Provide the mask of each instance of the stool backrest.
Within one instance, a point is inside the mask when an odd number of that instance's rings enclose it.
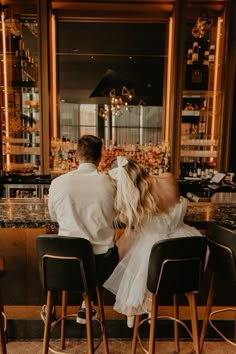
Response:
[[[39,269],[44,290],[55,290],[78,291],[87,293],[96,288],[96,274],[95,259],[91,244],[88,240],[82,238],[53,235],[41,235],[36,238],[37,257]]]
[[[5,260],[4,256],[0,255],[0,277],[2,277],[5,273]]]
[[[217,275],[226,280],[236,282],[236,232],[234,231],[212,222],[207,225],[206,230],[206,235],[210,251],[209,259],[208,264],[209,269],[218,274]]]
[[[205,236],[190,236],[188,237],[183,237],[159,241],[154,244],[152,248],[149,261],[147,285],[149,291],[158,295],[163,295],[161,294],[169,295],[193,291],[195,292],[199,291],[204,268],[206,253],[207,242]]]

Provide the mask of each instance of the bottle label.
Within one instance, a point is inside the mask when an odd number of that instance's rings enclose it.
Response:
[[[205,130],[206,126],[205,122],[199,122],[199,133],[205,133]]]
[[[214,53],[213,55],[209,55],[209,62],[214,62],[215,58]]]
[[[202,83],[202,73],[200,69],[196,69],[192,70],[192,83]]]
[[[192,56],[192,62],[197,62],[199,58],[198,53],[193,53]]]

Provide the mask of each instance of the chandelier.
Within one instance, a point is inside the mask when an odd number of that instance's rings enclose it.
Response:
[[[126,86],[123,86],[121,92],[120,96],[116,94],[116,89],[114,88],[109,91],[109,97],[110,101],[109,105],[104,105],[104,107],[101,107],[99,111],[99,116],[104,119],[108,119],[107,118],[110,113],[116,117],[119,117],[122,113],[122,109],[123,107],[126,111],[130,111],[131,109],[130,105],[132,101],[135,96],[135,92],[134,89],[130,90],[128,90]]]
[[[6,30],[8,30],[12,35],[17,37],[22,35],[22,27],[20,22],[19,19],[15,18],[6,18],[5,21]]]
[[[202,15],[197,18],[196,22],[193,27],[192,29],[192,33],[193,37],[198,38],[203,38],[210,28],[212,24],[212,19],[208,17],[207,13],[203,13]]]

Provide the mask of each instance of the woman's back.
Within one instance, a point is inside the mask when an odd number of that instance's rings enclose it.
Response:
[[[169,209],[173,207],[177,204],[179,200],[179,196],[178,189],[176,181],[174,177],[171,173],[164,173],[158,176],[149,176],[148,178],[149,188],[151,193],[154,197],[155,198],[161,212],[168,212]]]

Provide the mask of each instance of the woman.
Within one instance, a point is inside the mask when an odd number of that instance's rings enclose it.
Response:
[[[187,204],[187,200],[183,198],[179,198],[176,182],[171,173],[164,173],[159,176],[150,176],[145,172],[144,168],[135,161],[125,157],[119,156],[112,162],[109,173],[111,177],[115,182],[116,192],[114,204],[116,212],[116,222],[121,221],[126,225],[125,232],[118,242],[118,246],[122,251],[121,260],[103,286],[116,295],[116,299],[114,307],[116,311],[129,316],[136,314],[140,314],[147,313],[149,309],[148,302],[148,292],[146,287],[149,258],[152,246],[158,241],[163,239],[187,236],[197,236],[202,234],[196,229],[183,223],[183,219],[186,212]],[[127,326],[132,326],[132,322],[129,318]]]

